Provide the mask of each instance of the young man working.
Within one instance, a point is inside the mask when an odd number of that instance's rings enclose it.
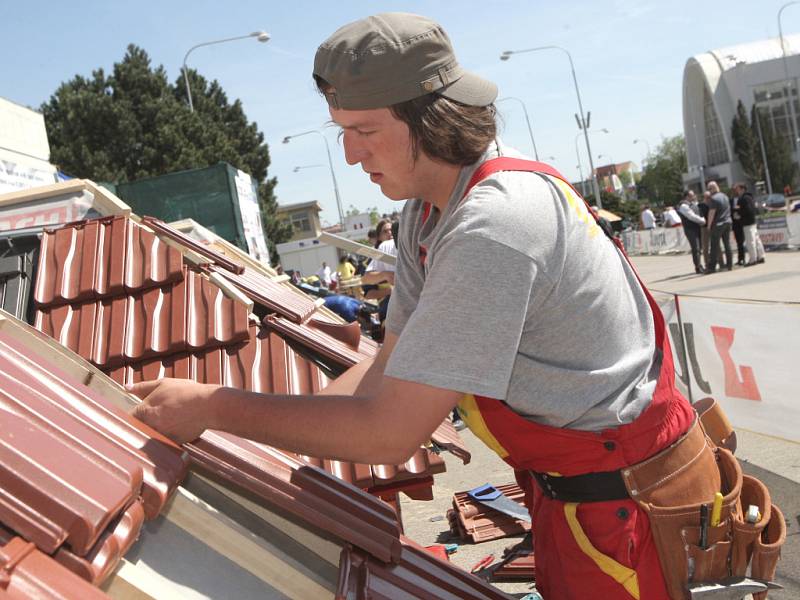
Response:
[[[538,588],[546,598],[667,598],[666,586],[647,516],[630,495],[629,473],[645,461],[696,431],[694,410],[674,388],[674,370],[662,316],[615,244],[604,235],[577,194],[552,168],[511,158],[518,155],[495,138],[495,85],[464,70],[457,62],[448,38],[439,25],[420,16],[394,13],[370,17],[342,27],[317,49],[314,80],[328,101],[331,119],[341,127],[346,160],[361,167],[388,198],[407,201],[400,223],[398,262],[384,345],[376,359],[353,367],[316,396],[265,395],[174,380],[141,383],[132,390],[144,400],[135,415],[180,442],[195,439],[206,428],[220,429],[302,454],[363,462],[396,464],[410,456],[456,405],[471,429],[514,468],[533,516]],[[711,499],[720,486],[713,458],[702,437],[690,469],[681,461],[678,472],[658,472],[658,480],[688,477],[681,501],[692,502]]]

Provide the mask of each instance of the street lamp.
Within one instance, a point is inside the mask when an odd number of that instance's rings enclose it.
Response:
[[[782,59],[785,79],[783,80],[788,83],[789,78],[784,37],[782,32],[781,15],[784,9],[795,4],[800,4],[797,0],[785,4],[779,9],[777,19],[778,21],[779,35],[782,53]],[[788,96],[788,100],[790,111],[793,139],[792,148],[794,154],[798,139],[797,125],[794,108],[794,97],[785,87],[784,90],[784,97]],[[796,89],[793,84],[791,89]]]
[[[590,167],[592,171],[594,191],[598,208],[602,208],[599,186],[595,172],[587,129],[589,124],[584,115],[580,93],[578,84],[571,55],[567,50],[562,47],[553,45],[513,51],[508,50],[503,52],[499,59],[506,61],[513,54],[532,52],[553,49],[558,50],[566,54],[570,64],[570,68],[576,94],[580,116],[579,128],[583,130],[587,151],[589,157]]]
[[[263,31],[257,31],[247,35],[239,36],[206,42],[198,44],[190,48],[186,53],[183,60],[183,72],[184,78],[190,110],[190,111],[194,113],[192,97],[188,76],[187,60],[190,53],[197,48],[204,46],[212,45],[237,40],[251,38],[255,38],[260,42],[264,43],[270,40],[270,35]]]
[[[328,161],[336,199],[337,207],[340,219],[339,223],[344,227],[344,217],[341,200],[330,151],[328,141],[322,131],[315,129],[292,135],[285,136],[282,143],[287,144],[293,138],[315,133],[321,136],[325,144]]]
[[[319,167],[324,167],[324,165],[322,164],[311,164],[313,165],[308,165],[296,166],[293,168],[293,172],[296,173],[303,169]]]
[[[534,138],[531,124],[526,106],[524,102],[520,99],[516,97],[508,96],[495,101],[499,103],[506,100],[514,100],[520,103],[522,107],[526,121],[536,160],[539,161],[538,153]]]

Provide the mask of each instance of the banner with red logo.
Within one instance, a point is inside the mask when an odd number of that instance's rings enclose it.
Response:
[[[659,301],[670,331],[678,386],[693,402],[710,395],[720,402],[734,426],[764,434],[800,442],[800,395],[798,389],[800,366],[800,306],[776,303],[753,303],[681,296],[677,300],[661,295]]]

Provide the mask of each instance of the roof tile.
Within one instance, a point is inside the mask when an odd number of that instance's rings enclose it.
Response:
[[[135,294],[112,297],[80,304],[53,306],[36,310],[34,326],[98,366],[110,368],[156,356],[173,354],[195,348],[204,348],[233,343],[247,338],[248,318],[245,306],[225,296],[222,291],[198,273],[184,268],[185,279]]]
[[[316,302],[307,296],[298,294],[289,287],[292,284],[284,284],[273,281],[266,276],[251,269],[246,268],[242,274],[236,274],[217,266],[211,265],[209,270],[220,274],[230,281],[255,302],[259,303],[268,309],[273,310],[294,322],[302,322],[318,309]]]
[[[154,235],[125,217],[112,217],[79,222],[43,233],[34,298],[40,306],[70,303],[120,294],[124,292],[131,293],[182,278],[182,258],[179,251],[163,243]]]
[[[91,449],[90,456],[100,452],[106,457],[136,473],[139,483],[143,483],[141,493],[146,516],[153,519],[161,510],[188,469],[188,458],[182,450],[173,443],[110,403],[96,392],[79,383],[56,366],[37,356],[33,355],[7,333],[0,331],[0,377],[15,381],[24,381],[24,390],[19,394],[20,398],[2,397],[2,406],[17,406],[16,413],[38,431],[44,431],[56,440],[60,440],[70,448],[78,443],[68,435],[80,436]],[[23,409],[19,401],[25,401]]]
[[[0,527],[0,586],[2,598],[9,600],[28,600],[32,598],[44,600],[99,600],[109,598],[104,593],[81,578],[55,562],[52,557],[36,549],[34,545],[20,537],[17,537]]]

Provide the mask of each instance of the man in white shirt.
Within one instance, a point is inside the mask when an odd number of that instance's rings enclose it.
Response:
[[[654,229],[656,225],[655,216],[648,204],[643,209],[640,217],[641,221],[642,229],[647,230]]]
[[[324,260],[321,267],[317,273],[317,277],[318,277],[320,281],[320,285],[326,287],[326,288],[330,287],[331,281],[331,269]]]

